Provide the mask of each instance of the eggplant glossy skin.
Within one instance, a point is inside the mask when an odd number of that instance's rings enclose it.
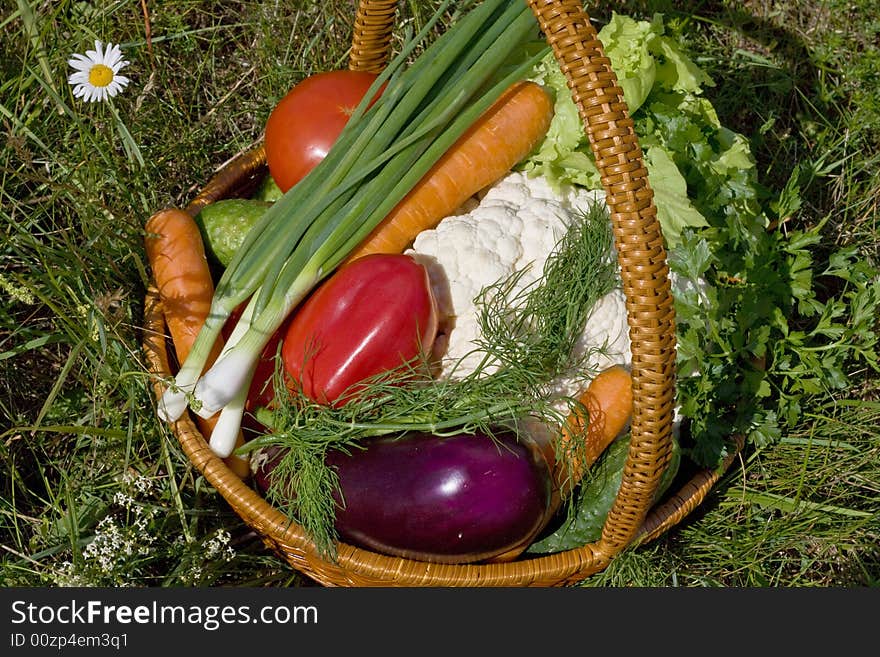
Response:
[[[547,463],[535,448],[517,439],[513,433],[494,432],[492,438],[481,434],[465,434],[448,437],[419,433],[373,439],[350,455],[336,451],[328,452],[327,463],[337,469],[344,503],[337,498],[336,527],[342,541],[386,554],[419,560],[443,563],[466,563],[493,559],[529,542],[545,526],[549,505],[551,482]]]
[[[537,532],[541,525],[547,508],[549,479],[533,452],[511,434],[495,435],[494,440],[484,435],[464,435],[441,437],[425,434],[410,434],[403,438],[384,438],[371,441],[363,452],[349,456],[335,451],[327,461],[336,466],[346,505],[337,509],[337,529],[344,540],[390,554],[425,560],[459,562],[487,559],[509,550]]]

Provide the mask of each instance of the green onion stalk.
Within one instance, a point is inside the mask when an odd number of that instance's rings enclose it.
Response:
[[[414,58],[414,52],[453,3],[446,0],[415,37],[407,36],[403,46],[365,95],[327,156],[302,180],[271,206],[254,226],[217,283],[210,313],[177,375],[160,400],[158,411],[163,421],[175,421],[188,407],[204,418],[221,412],[211,438],[211,447],[218,456],[229,456],[234,446],[251,380],[263,349],[288,315],[323,278],[330,274],[388,213],[392,210],[477,118],[546,54],[546,47],[524,61],[519,58],[525,43],[533,40],[539,27],[526,3],[485,0],[458,16],[449,28]],[[214,364],[202,375],[208,355],[231,311],[247,300],[246,309]],[[368,104],[386,84],[377,101]]]

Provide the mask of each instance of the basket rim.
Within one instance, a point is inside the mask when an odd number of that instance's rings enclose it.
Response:
[[[512,562],[457,564],[442,564],[386,555],[337,540],[338,561],[334,562],[320,555],[315,545],[298,525],[290,521],[229,469],[225,462],[214,454],[189,413],[171,425],[171,429],[192,464],[218,491],[228,503],[243,496],[250,498],[250,503],[269,507],[277,514],[275,521],[282,535],[267,529],[265,520],[253,522],[247,518],[242,519],[264,536],[264,542],[291,560],[290,550],[295,549],[298,569],[326,584],[338,584],[338,578],[328,579],[325,568],[346,568],[358,578],[375,578],[379,586],[390,582],[377,574],[391,570],[400,574],[402,565],[413,572],[405,578],[406,585],[428,584],[447,585],[461,580],[478,582],[482,585],[500,585],[512,580],[518,585],[546,580],[551,585],[571,583],[603,569],[615,555],[602,553],[598,541],[560,552],[526,557]],[[700,470],[666,501],[654,506],[645,521],[634,544],[643,544],[659,537],[695,509],[735,460],[744,445],[743,436],[736,436],[734,448],[718,468]],[[163,308],[155,283],[151,279],[145,297],[144,347],[153,381],[154,393],[158,399],[164,390],[164,377],[171,376]],[[433,571],[442,570],[443,574],[439,580]],[[528,564],[527,572],[522,572],[522,564]],[[519,572],[510,572],[513,565]],[[558,563],[568,560],[570,564]]]

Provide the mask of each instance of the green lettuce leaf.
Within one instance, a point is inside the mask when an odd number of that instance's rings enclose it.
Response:
[[[546,177],[552,184],[569,183],[580,185],[592,189],[601,189],[601,179],[589,146],[577,108],[572,99],[566,83],[565,77],[551,53],[536,65],[533,79],[542,83],[554,96],[554,115],[547,133],[542,142],[521,167],[534,174]]]
[[[711,78],[690,59],[679,44],[665,33],[662,15],[656,14],[651,21],[640,21],[628,16],[615,13],[598,34],[622,88],[643,152],[663,234],[669,249],[679,244],[683,230],[721,224],[731,212],[754,211],[758,195],[754,161],[746,139],[722,126],[710,101],[701,95],[704,89],[713,85]],[[555,95],[555,115],[546,137],[519,168],[548,179],[552,185],[573,184],[601,190],[602,183],[580,118],[563,74],[550,52],[535,68],[531,78],[541,83]]]
[[[662,33],[662,26],[644,21],[637,21],[631,17],[613,13],[611,20],[600,30],[599,37],[610,60],[624,94],[624,98],[631,113],[637,111],[648,96],[654,86],[657,75],[658,62],[652,51],[655,46],[651,46]]]
[[[655,38],[648,45],[657,62],[656,71],[656,83],[658,88],[680,92],[699,93],[703,88],[714,86],[714,81],[688,57],[684,53],[677,42],[668,38]],[[661,16],[654,16],[655,33],[662,34],[663,29]]]
[[[654,192],[654,199],[658,217],[664,236],[668,243],[679,243],[683,229],[687,227],[703,227],[709,225],[705,217],[695,207],[688,196],[687,183],[668,152],[662,146],[654,146],[646,151],[644,161],[648,170],[649,180]]]

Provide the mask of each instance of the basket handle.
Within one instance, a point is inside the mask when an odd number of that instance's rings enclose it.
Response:
[[[605,524],[597,551],[613,555],[630,543],[637,534],[653,502],[653,495],[671,456],[674,391],[675,346],[674,313],[666,251],[641,150],[622,91],[594,27],[579,0],[527,0],[566,78],[598,167],[611,215],[630,328],[634,406],[630,449],[619,494]],[[356,15],[350,68],[379,71],[388,58],[397,0],[361,0]]]
[[[566,78],[599,169],[611,217],[626,304],[631,342],[634,409],[631,427],[631,443],[620,490],[608,517],[597,550],[615,555],[635,537],[653,501],[653,496],[671,456],[674,389],[675,345],[674,313],[665,247],[640,146],[619,84],[599,38],[579,0],[527,0]]]
[[[391,47],[391,41],[397,9],[398,0],[360,0],[354,20],[352,42],[349,60],[349,69],[379,73],[387,63]]]

